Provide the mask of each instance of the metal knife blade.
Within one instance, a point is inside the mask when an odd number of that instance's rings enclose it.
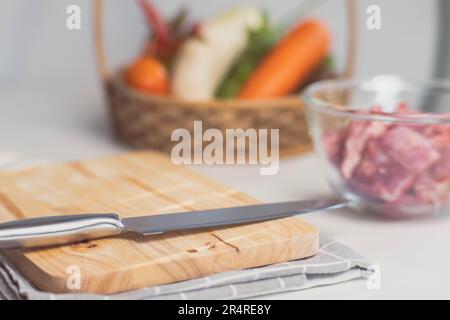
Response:
[[[269,220],[307,213],[320,210],[339,208],[345,205],[346,201],[342,199],[324,199],[320,200],[310,200],[268,204],[263,204],[199,211],[137,217],[123,219],[122,222],[127,229],[144,235],[155,234],[173,231],[196,229],[211,227],[230,225]]]
[[[199,211],[137,217],[121,219],[117,214],[93,214],[71,215],[52,217],[44,217],[20,220],[0,224],[0,249],[29,248],[59,245],[114,236],[128,232],[133,232],[145,235],[157,234],[172,231],[189,230],[270,220],[327,209],[335,209],[347,206],[348,201],[338,198],[334,199],[310,200],[268,204],[262,204],[238,207]]]

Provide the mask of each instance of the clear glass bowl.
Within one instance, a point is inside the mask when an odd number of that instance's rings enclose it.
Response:
[[[450,82],[441,80],[422,82],[407,81],[395,76],[378,76],[366,81],[344,80],[321,81],[311,85],[304,92],[304,99],[307,105],[307,113],[309,130],[324,169],[333,188],[342,196],[350,200],[354,207],[386,216],[398,218],[423,215],[440,214],[450,210]]]

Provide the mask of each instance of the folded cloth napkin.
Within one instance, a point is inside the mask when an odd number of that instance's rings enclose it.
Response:
[[[319,253],[312,257],[268,266],[237,271],[226,272],[210,276],[166,285],[156,286],[110,295],[99,295],[79,293],[55,294],[37,290],[31,284],[9,265],[4,258],[0,256],[0,299],[238,299],[310,288],[318,286],[335,284],[354,279],[363,277],[369,274],[371,263],[353,250],[343,244],[333,240],[321,240]]]

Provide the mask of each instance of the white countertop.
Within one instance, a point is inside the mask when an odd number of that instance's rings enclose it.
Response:
[[[378,299],[401,298],[450,298],[450,216],[437,217],[432,219],[393,221],[382,220],[372,216],[345,210],[316,213],[303,217],[318,227],[325,234],[347,244],[379,266],[381,273],[381,288],[377,290],[368,290],[365,280],[356,280],[341,284],[263,297],[273,299],[340,299],[365,298]],[[116,143],[111,136],[103,109],[95,91],[81,95],[75,89],[69,94],[53,90],[27,91],[0,91],[0,168],[7,159],[6,152],[13,152],[17,157],[15,163],[30,164],[30,161],[47,162],[77,159],[126,151],[126,147]],[[211,167],[199,166],[194,169],[266,202],[272,202],[324,196],[331,193],[314,155],[308,155],[281,161],[279,174],[272,176],[260,176],[258,168],[226,167]]]

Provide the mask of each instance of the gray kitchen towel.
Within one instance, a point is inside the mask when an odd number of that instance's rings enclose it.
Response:
[[[329,285],[364,277],[370,274],[371,266],[370,262],[350,248],[343,244],[333,240],[321,240],[319,253],[312,257],[268,266],[237,271],[231,271],[210,276],[166,285],[156,286],[110,295],[99,295],[78,293],[56,294],[40,291],[36,289],[0,256],[0,299],[137,299],[238,299],[304,289],[318,286]]]

